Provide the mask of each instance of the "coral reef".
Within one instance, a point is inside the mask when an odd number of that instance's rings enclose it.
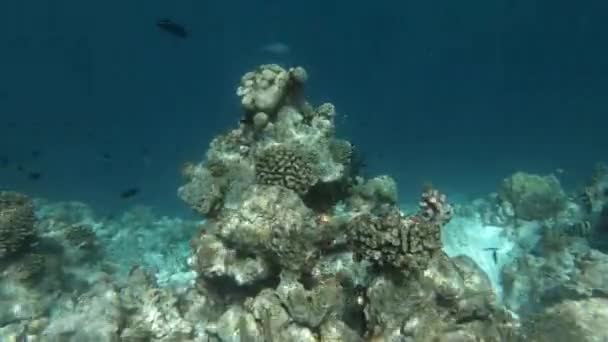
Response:
[[[305,100],[304,86],[309,76],[301,66],[287,69],[276,65],[264,65],[244,75],[237,90],[244,113],[237,127],[213,138],[203,161],[185,163],[182,169],[184,183],[177,191],[180,198],[204,218],[196,221],[157,216],[150,208],[137,206],[111,217],[99,218],[87,205],[77,202],[51,203],[11,192],[0,192],[0,341],[51,341],[262,342],[285,341],[321,342],[404,341],[594,341],[606,339],[605,330],[608,290],[608,256],[593,245],[608,224],[605,172],[600,169],[579,196],[567,196],[556,177],[516,173],[501,182],[498,193],[453,206],[442,192],[427,185],[411,212],[402,209],[395,180],[386,174],[367,179],[359,173],[361,164],[352,142],[335,137],[335,107],[328,103],[315,107]]]
[[[334,138],[334,105],[325,104],[315,108],[304,99],[302,68],[285,69],[269,64],[245,75],[237,92],[246,113],[238,128],[216,138],[211,144],[204,161],[188,166],[190,176],[179,190],[180,196],[197,211],[206,215],[207,221],[192,241],[194,255],[190,263],[198,275],[198,282],[216,302],[226,303],[222,314],[206,328],[207,333],[221,341],[232,341],[236,330],[243,341],[360,341],[365,338],[393,338],[406,330],[414,340],[426,341],[426,327],[407,322],[422,321],[438,328],[431,338],[478,337],[488,330],[496,339],[505,334],[501,326],[514,321],[493,297],[490,283],[472,262],[450,260],[442,253],[441,230],[452,218],[453,210],[445,195],[432,188],[426,188],[421,197],[417,214],[405,214],[398,208],[397,183],[389,176],[380,176],[367,180],[356,173],[353,164],[354,147],[349,141]],[[418,297],[407,310],[391,309],[393,296]],[[199,209],[208,198],[217,204],[213,211]],[[412,308],[425,306],[429,309],[422,314]],[[456,277],[456,285],[450,285],[450,277]]]

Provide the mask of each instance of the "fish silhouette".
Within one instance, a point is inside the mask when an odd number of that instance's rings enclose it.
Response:
[[[164,19],[158,20],[156,24],[162,30],[182,39],[188,38],[189,34],[185,27],[169,19]]]

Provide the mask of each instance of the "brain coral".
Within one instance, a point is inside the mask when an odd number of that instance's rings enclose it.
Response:
[[[20,249],[25,246],[29,239],[35,235],[34,225],[35,221],[33,206],[30,200],[24,195],[13,192],[0,192],[0,258],[7,256],[16,252]]]
[[[256,157],[255,166],[256,179],[259,184],[270,185],[277,185],[294,191],[300,194],[305,194],[318,180],[317,173],[315,167],[315,159],[313,153],[308,153],[299,147],[294,145],[276,144],[265,149]]]

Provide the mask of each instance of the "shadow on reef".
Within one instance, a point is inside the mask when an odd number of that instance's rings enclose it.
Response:
[[[444,194],[431,187],[424,188],[414,212],[404,212],[399,206],[396,182],[387,174],[368,178],[360,173],[364,164],[350,141],[335,138],[335,107],[329,103],[313,106],[304,97],[308,76],[303,67],[285,69],[277,65],[263,65],[244,75],[236,92],[244,112],[237,126],[212,139],[204,160],[183,165],[184,182],[177,195],[205,219],[203,223],[155,217],[141,208],[124,215],[118,222],[98,222],[81,206],[34,205],[27,196],[11,192],[0,192],[0,341],[130,341],[255,342],[298,341],[309,342],[362,341],[421,342],[476,341],[556,341],[565,336],[571,341],[592,341],[602,336],[601,328],[608,320],[608,256],[589,247],[589,239],[604,229],[608,178],[601,169],[579,196],[567,196],[555,175],[541,176],[519,172],[503,180],[496,195],[453,207]],[[191,241],[186,253],[182,250],[185,240]]]

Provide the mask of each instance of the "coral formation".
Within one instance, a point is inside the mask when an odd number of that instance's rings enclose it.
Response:
[[[263,65],[254,71],[246,73],[241,80],[241,84],[237,90],[237,94],[241,99],[241,103],[244,109],[249,112],[256,113],[264,112],[268,115],[273,115],[283,105],[294,99],[294,93],[307,81],[307,73],[303,68],[297,67],[286,70],[277,65],[270,64],[268,65]]]
[[[351,164],[354,151],[354,147],[350,141],[343,139],[334,139],[330,141],[329,148],[332,157],[337,163],[348,166]]]
[[[296,146],[274,145],[264,149],[256,158],[255,165],[256,179],[259,184],[274,185],[278,185],[294,191],[300,194],[305,194],[317,181],[315,166],[315,155],[311,152],[307,152]]]
[[[362,164],[351,141],[335,138],[335,107],[328,103],[315,107],[306,101],[303,87],[309,77],[302,67],[285,69],[277,65],[264,65],[244,76],[237,91],[245,113],[237,127],[213,138],[203,161],[183,165],[184,182],[177,195],[205,219],[196,221],[156,216],[150,208],[135,207],[111,218],[98,218],[87,205],[75,202],[53,204],[10,192],[0,192],[0,341],[41,341],[262,342],[285,341],[321,342],[404,341],[535,341],[552,340],[593,341],[605,338],[606,300],[608,293],[608,255],[592,247],[593,240],[608,222],[605,173],[598,172],[580,197],[568,198],[555,177],[516,173],[502,182],[498,193],[453,207],[444,194],[429,186],[424,189],[412,213],[401,208],[395,179],[387,175],[365,178],[359,172]]]
[[[30,199],[20,193],[2,191],[0,194],[0,259],[11,255],[17,252],[21,249],[27,246],[28,242],[35,236],[34,217],[33,205]]]
[[[304,100],[302,86],[306,78],[305,69],[298,67],[287,70],[277,65],[264,65],[257,70],[245,75],[239,88],[238,93],[246,110],[244,118],[239,127],[215,138],[211,143],[204,162],[186,167],[187,182],[178,191],[179,196],[198,212],[208,217],[214,217],[225,208],[234,208],[239,205],[242,194],[253,184],[279,185],[304,195],[314,186],[313,202],[322,197],[338,201],[343,194],[336,195],[335,184],[343,182],[350,177],[349,166],[344,158],[335,158],[336,146],[333,136],[335,110],[332,104],[324,104],[315,109]]]
[[[385,214],[376,215],[369,213],[361,213],[348,223],[347,229],[349,240],[357,258],[367,260],[378,266],[391,266],[396,269],[409,272],[424,271],[429,263],[441,249],[441,241],[440,234],[442,225],[446,224],[451,217],[451,206],[445,202],[445,196],[432,189],[423,193],[420,203],[420,210],[418,214],[410,216],[405,216],[395,207]]]
[[[470,293],[464,280],[450,287],[449,277],[467,275],[468,279],[483,279],[481,270],[468,263],[456,264],[441,253],[441,230],[451,219],[453,212],[444,195],[431,188],[424,190],[419,203],[419,211],[411,216],[398,209],[397,184],[389,175],[365,180],[353,168],[354,149],[351,143],[334,137],[335,108],[329,103],[315,109],[303,98],[303,81],[297,75],[303,68],[286,69],[265,65],[243,77],[238,93],[246,113],[239,128],[215,139],[211,144],[205,161],[189,167],[191,176],[180,190],[180,195],[196,209],[200,202],[183,195],[197,192],[196,198],[216,198],[217,208],[213,214],[203,209],[208,221],[192,241],[194,256],[189,264],[197,271],[200,285],[208,289],[224,289],[212,295],[218,300],[229,303],[215,322],[207,326],[206,332],[222,341],[231,341],[234,331],[240,331],[240,338],[253,341],[293,340],[298,341],[360,341],[365,337],[382,336],[389,339],[400,331],[405,322],[422,319],[429,324],[445,309],[453,306],[453,320],[448,324],[439,324],[436,336],[452,336],[450,331],[460,331],[453,336],[480,336],[482,330],[493,327],[495,336],[501,336],[496,321],[511,322],[510,316],[502,313],[490,293],[488,281],[475,280],[485,288]],[[423,288],[430,293],[439,292],[446,303],[424,302],[430,308],[428,316],[418,315],[413,311],[389,311],[390,302],[384,295],[415,292]],[[409,276],[409,285],[399,283],[387,267]],[[221,172],[210,172],[210,164],[227,165]],[[391,282],[391,289],[378,292],[372,289]],[[421,336],[423,330],[412,326],[409,331],[414,336]],[[196,181],[197,173],[206,172],[206,182]],[[229,174],[233,164],[246,171]],[[217,192],[211,184],[223,189]]]
[[[525,220],[539,220],[553,218],[566,208],[566,196],[559,181],[554,175],[542,176],[519,172],[503,180],[499,192],[500,197],[511,204],[517,218]]]
[[[357,184],[352,190],[353,195],[349,198],[352,206],[357,208],[360,211],[372,211],[383,206],[395,206],[398,202],[398,198],[397,185],[393,178],[387,175],[382,175],[370,179]]]
[[[598,164],[595,169],[591,178],[587,185],[585,186],[579,194],[579,198],[585,210],[589,213],[597,213],[601,211],[603,207],[608,201],[608,166],[602,164]]]

